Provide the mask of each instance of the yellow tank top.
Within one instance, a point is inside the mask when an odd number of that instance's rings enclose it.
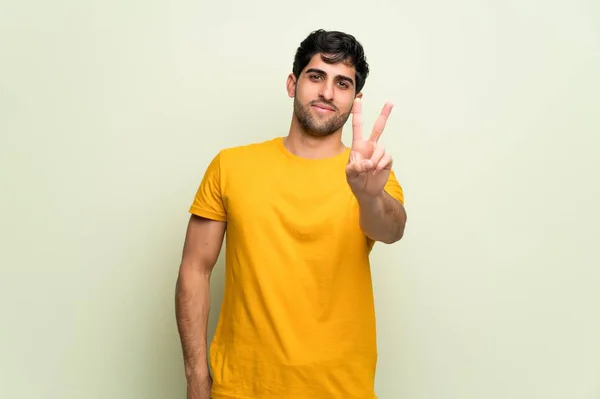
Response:
[[[373,242],[365,237],[359,226],[358,205],[346,181],[345,171],[350,149],[335,157],[317,160],[300,158],[288,151],[281,138],[223,150],[209,164],[189,212],[202,217],[227,222],[225,259],[226,263],[224,296],[216,332],[210,347],[209,357],[213,375],[213,399],[375,399],[374,382],[377,356],[375,315],[369,259]],[[403,191],[392,171],[385,190],[403,203]]]

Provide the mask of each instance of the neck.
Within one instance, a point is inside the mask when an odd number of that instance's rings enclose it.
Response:
[[[316,137],[308,133],[300,126],[294,115],[288,136],[284,138],[284,143],[288,150],[297,156],[304,158],[315,159],[320,159],[332,157],[338,155],[346,149],[345,145],[341,142],[342,129],[339,129],[333,133],[323,137]]]

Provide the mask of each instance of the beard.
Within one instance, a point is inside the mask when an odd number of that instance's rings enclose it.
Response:
[[[305,106],[299,103],[298,99],[294,97],[294,113],[304,131],[310,136],[319,138],[329,136],[341,128],[345,124],[349,117],[351,112],[343,113],[340,114],[337,108],[331,104],[327,104],[335,109],[334,113],[328,117],[319,118],[311,113],[311,108],[313,103],[317,103],[317,101],[309,103]],[[318,102],[323,103],[323,101],[319,101]]]

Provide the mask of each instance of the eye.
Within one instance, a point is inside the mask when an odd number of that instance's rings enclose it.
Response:
[[[316,74],[311,74],[313,75],[309,75],[309,76],[311,80],[316,80],[314,81],[319,80],[323,78],[321,76]]]
[[[339,85],[343,88],[348,88],[349,86],[347,82],[343,81],[339,81],[338,84]]]

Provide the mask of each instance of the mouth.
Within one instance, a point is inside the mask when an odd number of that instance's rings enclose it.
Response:
[[[318,111],[323,112],[331,112],[335,111],[335,109],[329,106],[322,104],[316,103],[318,104],[312,104],[312,107],[316,108]]]

